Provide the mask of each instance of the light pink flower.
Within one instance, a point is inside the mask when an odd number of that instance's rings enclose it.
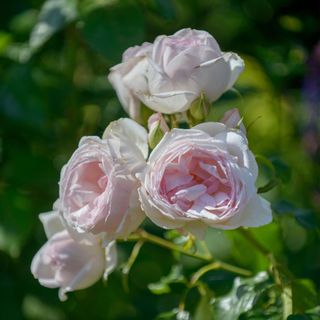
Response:
[[[74,240],[63,226],[59,213],[54,211],[49,213],[41,214],[40,218],[43,223],[48,240],[32,259],[31,270],[35,278],[39,280],[40,284],[49,288],[59,288],[59,298],[63,301],[67,299],[66,293],[69,292],[86,288],[92,285],[96,282],[104,275],[106,279],[108,275],[115,268],[117,261],[116,251],[114,242],[110,242],[106,248],[102,248],[97,242],[86,241],[85,237],[79,242]]]
[[[254,227],[269,223],[272,217],[269,203],[258,195],[255,183],[258,172],[257,164],[253,155],[249,149],[247,139],[242,131],[229,128],[223,123],[207,122],[190,129],[173,129],[169,134],[168,132],[150,155],[146,171],[142,177],[142,185],[139,191],[142,206],[147,216],[155,223],[164,228],[182,228],[202,236],[207,226],[224,229],[233,229],[241,226]]]
[[[169,114],[186,111],[194,100],[198,98],[201,92],[205,93],[207,99],[211,102],[217,99],[226,91],[232,87],[244,67],[243,61],[236,53],[222,52],[216,41],[208,32],[189,29],[183,29],[170,36],[160,36],[156,38],[153,44],[145,43],[141,46],[130,48],[124,53],[122,62],[112,68],[108,78],[115,89],[122,105],[132,118],[138,119],[140,114],[140,106],[141,102],[155,111]]]
[[[96,137],[86,137],[82,138],[77,149],[61,172],[60,187],[60,195],[57,207],[70,227],[81,233],[88,232],[96,235],[102,233],[108,240],[120,237],[126,237],[139,226],[144,217],[140,207],[137,192],[140,183],[135,176],[144,168],[148,151],[146,130],[131,119],[121,119],[110,124],[106,130],[103,139]]]

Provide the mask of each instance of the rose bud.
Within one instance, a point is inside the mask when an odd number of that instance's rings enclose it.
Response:
[[[52,212],[41,214],[40,218],[44,225],[45,231],[48,237],[48,241],[44,245],[33,258],[31,266],[31,271],[34,277],[39,280],[40,284],[49,288],[59,288],[59,297],[62,302],[67,299],[66,293],[69,292],[86,288],[92,285],[96,282],[104,275],[105,278],[115,268],[117,261],[116,251],[114,242],[110,242],[106,248],[102,248],[97,242],[86,241],[85,237],[79,242],[74,240],[63,226],[58,212]]]
[[[148,129],[149,131],[148,136],[148,140],[150,148],[153,149],[159,142],[162,138],[165,133],[169,131],[169,128],[166,122],[161,113],[156,113],[152,115],[151,115],[148,120]]]

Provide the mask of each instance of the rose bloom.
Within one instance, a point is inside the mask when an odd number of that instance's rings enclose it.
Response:
[[[59,213],[53,212],[41,214],[40,218],[44,225],[48,240],[32,259],[31,270],[35,278],[39,280],[40,284],[49,288],[59,288],[59,298],[63,301],[67,299],[66,293],[69,292],[86,288],[92,285],[99,280],[102,276],[106,279],[108,275],[115,268],[117,261],[116,251],[114,242],[110,242],[106,248],[102,248],[98,242],[87,241],[85,237],[79,242],[74,240],[63,226]]]
[[[145,173],[141,176],[142,184],[139,193],[143,209],[148,217],[159,226],[167,229],[180,228],[190,231],[202,237],[207,226],[224,229],[233,229],[241,226],[256,227],[269,223],[272,219],[270,204],[258,195],[255,185],[258,169],[254,156],[248,148],[248,143],[245,135],[242,131],[231,128],[222,123],[214,122],[207,122],[196,126],[191,129],[174,129],[166,135],[151,153]]]
[[[112,68],[108,78],[115,89],[121,103],[130,116],[135,119],[139,119],[141,102],[155,111],[169,114],[186,111],[190,107],[191,103],[199,97],[201,92],[205,93],[207,99],[211,102],[219,98],[222,94],[233,86],[244,66],[243,60],[236,53],[222,52],[216,40],[208,32],[189,29],[183,29],[170,36],[158,36],[153,44],[148,43],[128,49],[124,52],[122,62]]]
[[[96,235],[101,234],[108,240],[127,236],[139,226],[145,216],[141,210],[137,192],[139,181],[135,176],[145,165],[145,159],[148,153],[147,134],[145,129],[130,119],[121,119],[110,124],[106,130],[102,139],[95,137],[82,137],[79,146],[61,172],[59,199],[56,207],[62,214],[68,225],[79,233],[88,232]]]

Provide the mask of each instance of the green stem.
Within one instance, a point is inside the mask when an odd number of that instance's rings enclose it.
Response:
[[[239,228],[238,231],[240,232],[242,236],[246,238],[246,240],[252,244],[256,249],[270,260],[270,254],[271,252],[262,245],[257,240],[252,234],[250,231],[242,228]]]
[[[214,270],[221,269],[219,270],[224,270],[241,275],[245,276],[249,276],[253,274],[249,271],[245,269],[240,268],[221,261],[215,261],[201,268],[196,272],[193,275],[191,279],[190,284],[192,286],[194,286],[203,275],[208,272]]]
[[[268,250],[256,240],[256,239],[249,230],[246,230],[240,227],[239,231],[255,248],[269,260],[271,273],[273,274],[276,285],[281,289],[281,297],[283,308],[283,319],[285,320],[292,312],[292,291],[291,284],[293,277],[288,270],[285,269],[276,259],[273,253]]]
[[[211,261],[211,257],[209,257],[209,256],[191,252],[186,250],[182,247],[178,246],[171,242],[156,236],[149,233],[144,230],[138,230],[135,234],[131,235],[127,240],[130,241],[143,240],[166,248],[171,250],[176,251],[188,256],[199,259],[204,261],[209,262]]]
[[[124,274],[128,274],[138,255],[142,246],[144,243],[144,241],[140,240],[134,245],[134,246],[130,256],[127,262],[122,269],[122,271]]]
[[[176,116],[175,114],[170,114],[169,117],[170,119],[171,129],[176,128],[178,128],[179,127]]]
[[[175,244],[157,236],[151,234],[142,229],[139,230],[128,238],[127,241],[143,241],[152,243],[174,251],[176,251],[188,256],[202,260],[210,263],[210,264],[200,269],[201,270],[203,269],[204,273],[208,271],[210,270],[210,268],[206,271],[205,270],[210,266],[216,266],[213,268],[229,271],[243,276],[247,276],[252,275],[250,271],[243,269],[221,261],[213,261],[211,255],[203,255],[196,252],[192,252],[188,251],[182,247],[175,245]]]
[[[136,242],[133,248],[130,256],[128,260],[122,269],[123,277],[123,286],[125,291],[128,292],[129,292],[128,276],[133,264],[136,260],[144,243],[144,241],[140,240],[137,242]]]

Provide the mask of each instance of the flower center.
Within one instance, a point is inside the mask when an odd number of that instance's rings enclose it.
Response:
[[[227,175],[227,171],[222,157],[218,155],[214,156],[199,150],[191,150],[175,158],[165,169],[161,180],[160,189],[161,196],[165,198],[170,204],[174,204],[184,211],[193,210],[200,211],[205,210],[218,215],[226,210],[230,202],[232,195],[232,187]]]
[[[70,189],[70,198],[72,202],[73,211],[77,210],[81,208],[95,199],[104,191],[108,183],[108,178],[102,169],[101,163],[98,161],[89,162],[83,163],[77,167],[71,180]]]

